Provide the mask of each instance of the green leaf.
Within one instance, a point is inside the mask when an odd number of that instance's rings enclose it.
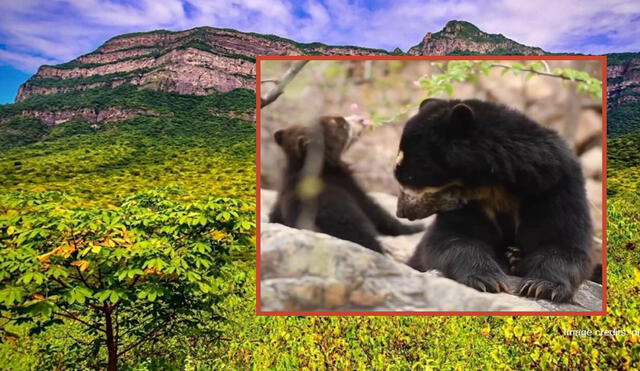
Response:
[[[109,298],[112,303],[116,303],[119,299],[120,296],[118,292],[116,291],[112,291]]]
[[[1,290],[0,291],[0,302],[8,306],[12,306],[13,304],[17,304],[23,302],[24,290],[20,287],[12,286],[8,286]]]
[[[96,293],[94,296],[98,301],[103,302],[107,300],[111,295],[113,291],[108,289]]]
[[[67,270],[60,266],[55,265],[50,267],[47,271],[47,274],[57,279],[62,278],[68,277],[70,275],[68,274]]]
[[[211,286],[210,286],[206,283],[200,282],[198,285],[200,289],[203,293],[207,293],[211,290]]]
[[[33,316],[40,316],[38,315],[46,316],[50,316],[53,311],[55,304],[51,302],[46,300],[35,302],[35,303],[27,306],[26,309],[29,314]]]
[[[143,265],[143,268],[154,268],[159,271],[161,271],[167,264],[160,258],[155,258],[145,262]]]
[[[231,214],[230,213],[225,211],[221,213],[216,216],[216,220],[219,221],[225,222],[229,220],[231,216]]]
[[[71,288],[68,292],[68,301],[70,305],[76,303],[83,304],[87,297],[92,297],[93,293],[89,288],[81,286]]]

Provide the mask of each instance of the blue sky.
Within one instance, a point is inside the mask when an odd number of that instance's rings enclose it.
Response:
[[[304,42],[318,41],[333,44],[347,44],[388,49],[399,47],[404,50],[418,43],[426,33],[440,30],[448,20],[456,19],[470,21],[486,32],[502,34],[519,42],[557,52],[575,52],[597,54],[626,51],[640,51],[640,38],[636,31],[640,28],[640,0],[564,0],[542,1],[520,0],[395,0],[138,0],[0,0],[0,104],[13,101],[19,85],[35,72],[40,65],[62,63],[93,50],[109,38],[124,33],[158,29],[181,30],[205,25],[274,34]]]

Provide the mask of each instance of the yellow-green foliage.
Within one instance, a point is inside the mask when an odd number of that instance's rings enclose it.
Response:
[[[619,192],[608,199],[608,317],[255,317],[255,254],[250,247],[236,257],[234,268],[239,275],[247,275],[247,284],[219,304],[218,310],[228,321],[202,321],[184,333],[142,346],[122,357],[121,367],[134,370],[177,369],[193,370],[302,369],[416,370],[539,369],[585,370],[635,369],[640,362],[640,337],[631,332],[640,330],[640,317],[638,313],[640,275],[638,252],[639,199],[634,192]],[[180,199],[197,199],[232,194],[242,199],[252,199],[254,190],[254,129],[251,123],[226,118],[178,116],[139,118],[108,126],[95,133],[66,136],[0,152],[0,184],[3,194],[23,189],[62,190],[75,194],[85,204],[105,208],[133,192],[173,183],[180,184],[188,193]],[[3,341],[0,345],[0,366],[16,370],[37,370],[56,365],[58,369],[77,368],[92,354],[103,360],[106,356],[102,349],[97,354],[83,346],[72,347],[83,335],[81,326],[66,321],[37,335],[29,335],[29,324],[3,326]],[[594,335],[588,336],[564,335],[564,330],[623,330],[627,334],[615,336]],[[609,185],[620,188],[620,180],[636,168],[625,168],[624,161],[617,165],[620,177],[609,178]],[[623,150],[615,142],[610,145],[610,151]]]

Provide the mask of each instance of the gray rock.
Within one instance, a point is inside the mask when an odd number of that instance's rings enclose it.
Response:
[[[403,264],[411,255],[423,233],[407,236],[380,238],[387,251],[387,256],[373,252],[357,244],[320,233],[290,228],[279,224],[268,223],[266,217],[275,199],[275,192],[261,190],[261,268],[260,277],[261,311],[330,311],[334,310],[399,311],[600,311],[602,304],[602,286],[592,282],[584,283],[571,304],[558,304],[543,300],[534,300],[504,293],[494,294],[480,292],[441,276],[437,271],[419,272]],[[395,213],[395,197],[379,193],[371,193],[379,204],[390,211]],[[509,286],[513,292],[520,281],[519,277],[510,277]],[[429,218],[422,222],[426,225],[433,220]]]

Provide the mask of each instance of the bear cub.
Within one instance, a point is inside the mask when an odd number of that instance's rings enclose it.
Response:
[[[493,292],[508,291],[506,272],[509,267],[509,251],[514,247],[519,250],[519,259],[511,261],[513,272],[523,278],[517,290],[518,294],[562,302],[570,300],[580,284],[589,277],[593,269],[592,227],[582,172],[579,162],[566,143],[557,133],[540,125],[518,112],[501,105],[475,100],[451,100],[427,99],[421,103],[419,112],[406,123],[401,139],[395,175],[404,192],[399,199],[399,215],[413,219],[426,217],[437,208],[423,203],[432,203],[435,195],[458,197],[458,202],[442,202],[434,221],[408,264],[418,270],[438,269],[446,276],[478,290]]]
[[[378,252],[383,253],[381,245],[376,238],[377,234],[392,235],[412,234],[421,231],[422,227],[404,225],[374,202],[358,185],[346,163],[341,159],[342,155],[363,131],[365,120],[357,116],[324,116],[313,126],[294,126],[274,132],[275,141],[285,153],[287,161],[282,184],[275,204],[270,214],[270,222],[283,224],[291,227],[316,230],[342,239],[351,241]]]

